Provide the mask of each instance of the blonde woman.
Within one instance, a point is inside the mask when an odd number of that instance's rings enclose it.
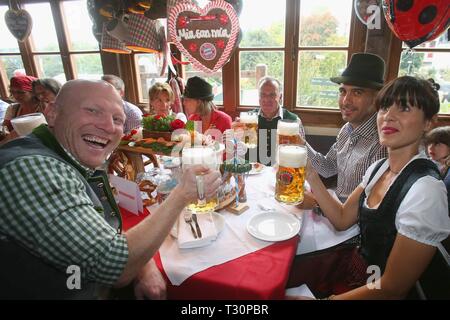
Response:
[[[171,109],[171,105],[174,100],[174,94],[170,85],[166,83],[156,82],[149,90],[149,102],[150,112],[156,115],[163,115],[161,116],[173,115],[173,111]],[[188,118],[181,112],[176,114],[176,119],[179,119],[186,123]]]

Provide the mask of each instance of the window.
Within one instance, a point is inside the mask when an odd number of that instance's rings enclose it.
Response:
[[[338,1],[328,0],[301,0],[300,5],[299,45],[297,87],[297,106],[322,107],[328,107],[337,108],[338,91],[336,84],[332,83],[329,78],[340,74],[347,64],[349,46],[350,28],[353,4],[351,0],[342,0]]]
[[[138,84],[140,101],[149,101],[148,96],[149,89],[157,82],[165,82],[168,76],[167,73],[167,67],[162,76],[160,75],[161,71],[163,59],[160,55],[154,54],[149,54],[144,53],[140,54],[135,54],[135,60],[136,64],[138,79]]]
[[[8,6],[3,6],[3,4],[0,8],[0,17],[2,17],[0,20],[0,35],[1,39],[0,46],[0,79],[4,79],[8,81],[1,84],[0,87],[0,92],[2,96],[6,97],[10,94],[6,94],[9,83],[9,79],[17,72],[24,72],[24,68],[18,44],[16,40],[8,30],[4,19],[5,13],[8,9]]]
[[[30,36],[20,45],[5,26],[4,19],[0,19],[0,35],[2,40],[0,44],[0,72],[1,92],[2,96],[6,96],[6,89],[9,83],[9,79],[17,72],[21,72],[38,77],[51,77],[62,83],[75,78],[99,79],[103,73],[99,45],[92,33],[92,23],[89,16],[85,0],[61,0],[57,1],[20,1],[22,9],[26,10],[32,16],[33,24]],[[2,18],[8,9],[8,5],[0,5],[0,15]],[[26,56],[26,60],[21,59]]]
[[[275,5],[273,1],[267,0],[250,0],[245,2],[240,17],[240,25],[243,35],[238,49],[239,69],[239,93],[240,105],[247,106],[253,106],[258,105],[258,83],[261,78],[267,75],[275,77],[283,83],[284,79],[285,31],[286,2],[280,1]],[[258,12],[258,18],[255,20],[255,12]]]
[[[328,79],[331,77],[340,74],[347,64],[349,58],[355,49],[350,42],[355,28],[352,0],[335,1],[331,0],[306,0],[280,1],[275,4],[269,0],[246,0],[240,18],[240,26],[243,32],[243,36],[235,55],[238,60],[239,76],[237,80],[239,84],[238,92],[239,100],[235,102],[243,108],[258,105],[258,92],[257,84],[260,78],[266,75],[275,77],[281,81],[284,87],[284,104],[288,109],[301,111],[307,108],[337,108],[338,87]],[[258,12],[258,19],[255,18],[255,12]]]
[[[441,104],[440,113],[443,114],[450,114],[450,43],[445,33],[436,39],[422,44],[416,47],[411,51],[404,45],[401,55],[398,76],[405,75],[418,76],[427,79],[431,78],[440,84],[439,96]]]

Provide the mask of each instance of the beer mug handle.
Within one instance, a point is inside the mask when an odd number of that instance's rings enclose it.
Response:
[[[197,189],[198,199],[198,203],[199,205],[203,205],[206,204],[205,194],[204,179],[203,175],[197,175],[196,178]]]

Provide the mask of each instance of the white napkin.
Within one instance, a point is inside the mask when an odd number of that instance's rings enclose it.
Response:
[[[294,288],[290,288],[285,291],[286,296],[304,296],[312,298],[316,298],[315,297],[306,284],[304,284],[302,285]]]
[[[195,238],[192,232],[191,228],[187,222],[186,224],[184,217],[185,213],[184,212],[180,214],[178,222],[178,232],[177,236],[179,248],[183,249],[200,247],[208,245],[214,241],[217,237],[218,233],[211,214],[197,214],[197,220],[201,230],[202,236],[201,238]],[[192,221],[192,225],[195,231],[197,232],[194,220]]]

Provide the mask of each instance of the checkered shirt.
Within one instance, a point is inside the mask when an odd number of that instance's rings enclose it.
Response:
[[[77,173],[75,168],[54,158],[41,155],[19,157],[7,163],[0,171],[0,206],[1,210],[0,219],[0,237],[7,237],[16,241],[30,252],[64,272],[70,264],[80,266],[81,276],[95,282],[106,285],[113,285],[121,275],[128,259],[128,248],[125,236],[117,233],[94,208],[93,204],[86,192],[85,186]]]
[[[376,122],[376,113],[354,130],[348,122],[343,126],[338,134],[336,141],[325,156],[315,150],[307,143],[308,156],[313,166],[321,176],[326,178],[337,174],[337,183],[336,194],[343,202],[361,182],[364,174],[369,166],[374,162],[382,158],[387,157],[387,150],[379,144],[379,139]]]

